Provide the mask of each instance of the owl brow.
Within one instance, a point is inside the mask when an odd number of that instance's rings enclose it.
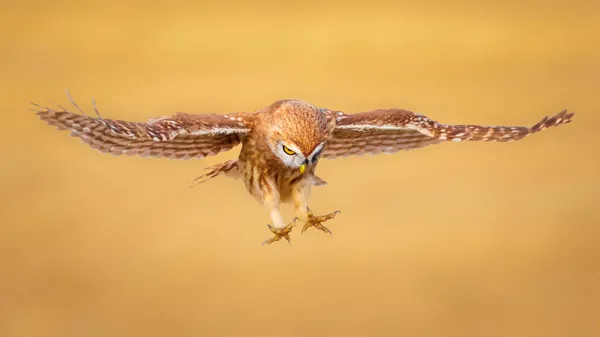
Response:
[[[314,150],[311,153],[308,158],[312,160],[314,158],[321,153],[324,147],[324,142],[316,146]]]

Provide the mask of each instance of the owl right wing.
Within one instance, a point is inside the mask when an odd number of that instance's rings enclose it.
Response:
[[[335,119],[335,127],[328,140],[322,154],[323,158],[333,158],[354,155],[385,153],[392,153],[402,150],[408,150],[448,141],[490,141],[505,142],[518,140],[549,127],[569,123],[574,114],[564,110],[553,117],[546,117],[532,127],[510,126],[454,125],[442,124],[427,117],[407,110],[397,109],[380,109],[371,111],[352,114],[334,111],[323,111],[329,120]]]
[[[37,108],[33,110],[41,119],[61,130],[67,130],[71,132],[71,136],[77,137],[94,149],[115,155],[137,155],[145,157],[161,157],[177,159],[201,158],[229,150],[240,143],[243,136],[250,131],[248,115],[238,113],[226,115],[210,114],[194,114],[178,113],[172,116],[161,117],[147,122],[131,122],[101,118],[95,107],[97,118],[87,116],[72,100],[73,104],[82,114],[70,112],[63,108],[53,109],[34,104]]]

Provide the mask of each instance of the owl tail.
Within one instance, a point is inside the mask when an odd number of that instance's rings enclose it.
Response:
[[[315,175],[314,178],[314,186],[323,186],[327,184],[327,182],[321,178]]]
[[[206,169],[208,172],[194,179],[191,183],[190,187],[193,187],[197,185],[207,181],[220,175],[224,175],[235,179],[239,178],[239,174],[238,159],[223,162],[207,168]]]

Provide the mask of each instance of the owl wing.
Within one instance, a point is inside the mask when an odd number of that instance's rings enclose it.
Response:
[[[334,111],[327,111],[326,116],[330,119],[335,118],[336,122],[335,127],[322,153],[323,158],[333,158],[354,155],[388,153],[419,148],[445,141],[488,141],[507,142],[521,139],[529,135],[553,126],[569,123],[574,114],[564,110],[553,117],[545,117],[532,127],[512,126],[451,125],[442,124],[427,117],[407,110],[397,109],[380,109],[371,111],[352,114]]]
[[[229,150],[239,144],[243,135],[249,132],[248,116],[244,114],[231,114],[227,115],[209,114],[196,114],[178,113],[172,116],[161,117],[147,122],[131,122],[101,118],[96,108],[97,118],[88,116],[72,101],[81,114],[70,112],[63,108],[53,109],[34,104],[37,108],[33,110],[41,119],[61,130],[69,130],[72,136],[79,138],[91,147],[105,153],[116,155],[137,155],[145,157],[162,157],[176,159],[201,158]]]

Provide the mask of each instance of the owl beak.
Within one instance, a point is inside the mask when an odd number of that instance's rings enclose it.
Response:
[[[302,175],[305,172],[307,164],[306,166],[306,163],[305,163],[303,164],[299,167],[299,170]]]

